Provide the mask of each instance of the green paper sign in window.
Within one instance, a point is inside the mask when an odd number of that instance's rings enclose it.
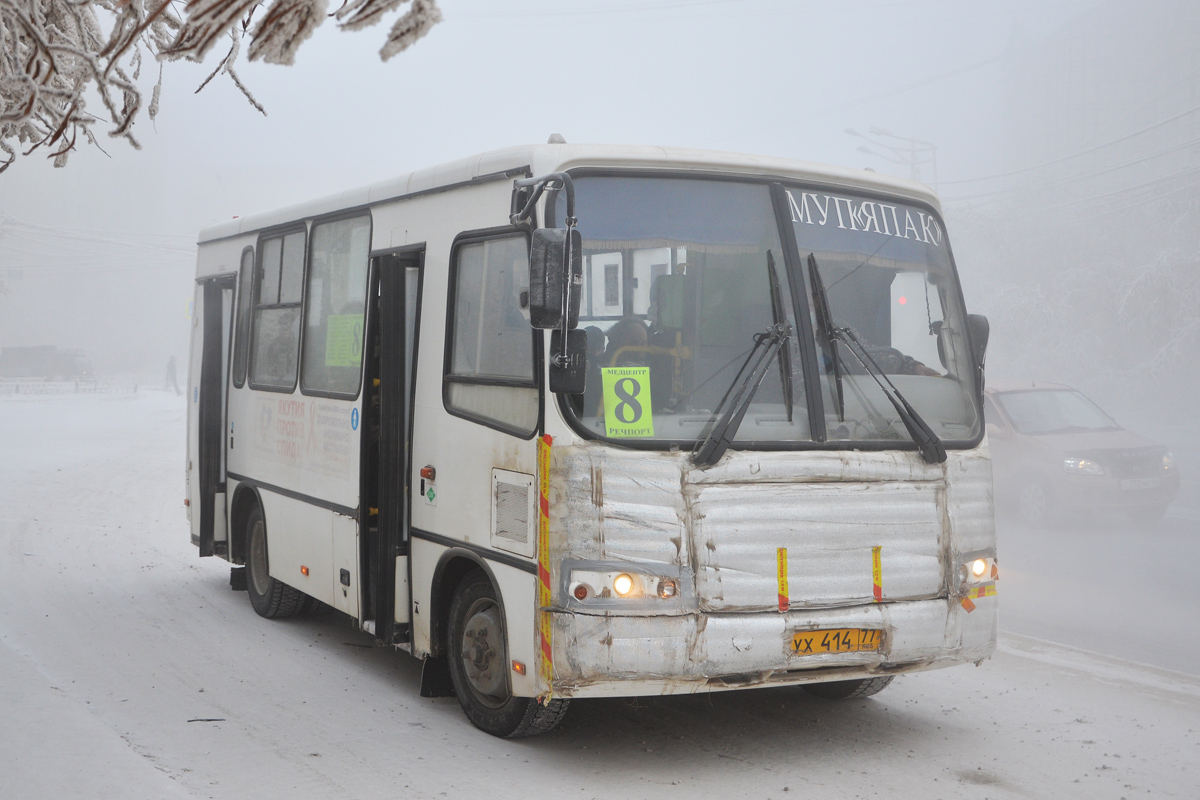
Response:
[[[650,380],[650,369],[646,367],[615,367],[601,368],[606,435],[610,437],[652,437],[654,433]]]
[[[361,367],[363,340],[363,315],[359,314],[329,315],[326,339],[325,366],[334,367]]]

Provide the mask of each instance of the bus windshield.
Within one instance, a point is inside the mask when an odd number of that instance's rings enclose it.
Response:
[[[567,404],[579,423],[595,434],[616,440],[694,441],[705,434],[722,399],[755,347],[756,338],[777,322],[796,328],[787,269],[768,185],[732,181],[609,177],[582,177],[575,180],[578,214],[584,254],[584,278],[579,325],[587,332],[589,349],[586,393],[573,396]],[[811,439],[796,335],[791,335],[767,371],[735,436],[738,441],[790,441]]]
[[[793,229],[781,232],[770,185],[729,180],[653,177],[581,176],[575,180],[577,210],[584,254],[580,325],[587,333],[589,351],[586,391],[567,400],[568,414],[593,435],[628,444],[650,440],[687,446],[709,434],[726,393],[738,388],[761,348],[754,345],[776,325],[790,331],[746,406],[746,412],[732,438],[735,443],[788,445],[814,441],[806,398],[820,394],[823,408],[811,418],[824,421],[826,439],[850,441],[907,440],[911,437],[892,406],[862,364],[839,342],[831,347],[815,324],[808,264],[814,259],[827,292],[834,324],[852,329],[880,367],[943,441],[971,440],[979,430],[957,283],[937,220],[923,211],[925,229],[937,231],[938,245],[896,237],[864,233],[860,218],[863,201],[785,189]],[[796,305],[803,326],[813,326],[819,375],[805,376]],[[802,263],[787,266],[783,235],[794,237]],[[892,203],[901,226],[907,209]],[[805,382],[819,382],[819,392],[806,393]],[[850,230],[848,205],[851,201],[856,227]],[[837,228],[836,208],[842,209],[844,228]],[[824,226],[818,202],[827,203]]]
[[[851,333],[865,352],[856,353],[842,341],[831,342],[817,315],[813,315],[826,428],[830,440],[858,441],[908,439],[910,435],[873,377],[867,374],[873,366],[891,381],[940,439],[950,441],[972,440],[980,434],[980,419],[975,400],[972,360],[965,337],[966,319],[942,224],[930,210],[896,201],[884,201],[842,193],[790,187],[784,191],[793,234],[813,292],[825,291],[831,326]]]

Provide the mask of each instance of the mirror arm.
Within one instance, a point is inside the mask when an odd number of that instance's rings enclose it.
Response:
[[[534,207],[546,189],[564,190],[566,195],[566,219],[567,235],[564,242],[563,263],[565,267],[565,289],[563,296],[561,341],[563,345],[562,352],[552,354],[552,363],[559,368],[565,368],[570,360],[566,352],[574,273],[571,261],[572,253],[572,233],[577,222],[575,211],[575,195],[573,181],[568,173],[558,172],[535,177],[515,180],[510,209],[510,223],[519,226],[530,220]],[[520,210],[516,209],[519,196],[519,189],[531,187],[533,191]]]
[[[575,196],[573,182],[570,176],[564,172],[558,172],[536,177],[514,180],[513,204],[510,208],[510,222],[515,225],[519,225],[531,218],[531,214],[536,203],[547,188],[565,190],[567,201],[566,215],[568,227],[573,227],[575,220]],[[529,187],[535,187],[533,192],[523,207],[519,211],[515,208],[517,201],[518,194],[515,190]]]
[[[575,275],[571,261],[572,251],[572,236],[577,219],[574,215],[573,186],[571,186],[569,176],[563,175],[569,188],[568,193],[567,234],[563,245],[564,251],[563,262],[565,266],[565,290],[563,294],[561,341],[563,345],[562,350],[556,354],[552,353],[552,362],[556,368],[565,369],[569,362],[567,347],[571,305],[572,291]]]

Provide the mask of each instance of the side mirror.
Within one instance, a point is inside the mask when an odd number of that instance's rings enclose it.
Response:
[[[582,245],[579,230],[572,228],[539,228],[532,233],[530,260],[529,308],[531,325],[542,330],[562,326],[568,279],[570,284],[570,307],[568,311],[567,328],[574,329],[578,323],[582,285]],[[572,273],[568,278],[566,267],[569,244]]]
[[[577,329],[567,331],[566,348],[563,347],[563,333],[561,329],[551,330],[550,345],[549,387],[550,393],[582,394],[585,390],[586,379],[587,337],[586,331]]]
[[[976,365],[982,370],[985,361],[986,351],[990,333],[990,326],[986,316],[971,313],[968,317],[968,325],[973,354]]]

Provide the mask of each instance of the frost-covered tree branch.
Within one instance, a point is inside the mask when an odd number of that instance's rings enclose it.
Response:
[[[97,146],[92,126],[102,123],[110,137],[121,138],[140,148],[131,131],[144,103],[139,81],[144,59],[202,61],[217,41],[228,35],[233,44],[201,88],[220,72],[228,75],[256,109],[266,113],[234,71],[242,39],[249,38],[248,59],[288,65],[294,63],[296,50],[331,15],[341,29],[354,31],[376,24],[386,15],[407,3],[408,9],[395,21],[379,53],[385,62],[424,36],[442,17],[435,0],[346,0],[334,14],[327,14],[328,0],[269,0],[208,0],[0,0],[0,173],[18,158],[44,148],[56,166],[63,166],[80,139]],[[157,113],[162,80],[161,63],[147,113],[152,120]],[[104,111],[93,114],[87,104],[98,100]]]

